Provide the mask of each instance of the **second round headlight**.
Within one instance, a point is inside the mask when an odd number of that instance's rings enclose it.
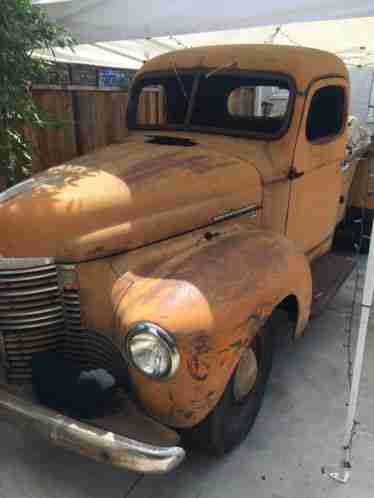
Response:
[[[145,375],[156,378],[162,378],[171,377],[175,372],[179,364],[179,355],[173,338],[167,332],[157,325],[150,322],[138,322],[130,327],[126,339],[126,355],[131,365],[138,369]]]

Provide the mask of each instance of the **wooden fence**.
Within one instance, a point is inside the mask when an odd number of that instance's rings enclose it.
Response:
[[[33,150],[33,173],[38,172],[50,167],[70,160],[75,157],[109,144],[121,142],[127,134],[126,121],[127,93],[119,90],[81,89],[35,88],[33,94],[35,101],[54,119],[61,125],[57,127],[36,129],[26,129],[26,135],[32,144]]]

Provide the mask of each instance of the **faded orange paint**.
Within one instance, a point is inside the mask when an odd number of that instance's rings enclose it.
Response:
[[[188,149],[181,147],[173,147],[173,152],[165,151],[165,147],[144,145],[144,135],[140,135],[121,145],[109,147],[95,154],[76,160],[74,164],[50,169],[48,175],[61,175],[62,180],[60,184],[41,186],[14,198],[0,206],[0,224],[6,226],[7,236],[0,241],[0,249],[6,256],[25,257],[52,254],[60,260],[71,261],[93,259],[134,248],[212,223],[214,217],[235,209],[254,204],[260,207],[262,203],[261,177],[259,171],[245,161],[211,147],[199,146]],[[24,229],[20,232],[18,228],[21,223]],[[12,224],[7,224],[7,219],[12,219]]]
[[[348,80],[348,71],[343,61],[332,53],[309,48],[290,46],[266,44],[251,45],[244,44],[199,47],[171,52],[156,57],[145,63],[138,73],[138,77],[146,72],[166,70],[173,70],[177,62],[177,67],[185,69],[198,67],[215,68],[234,63],[236,68],[244,70],[272,72],[287,74],[294,78],[299,91],[305,91],[311,82],[328,75],[336,75]]]
[[[166,382],[146,379],[135,370],[131,371],[138,395],[144,406],[163,422],[178,427],[192,426],[201,420],[217,402],[240,357],[240,353],[251,341],[275,306],[292,292],[296,296],[300,311],[297,333],[301,333],[307,320],[311,302],[311,279],[309,267],[303,254],[286,238],[255,227],[234,224],[230,229],[218,231],[218,235],[210,241],[203,238],[189,248],[168,257],[153,270],[144,272],[142,265],[131,264],[131,253],[127,265],[133,269],[125,274],[125,281],[118,281],[113,290],[113,298],[119,334],[118,345],[123,339],[129,326],[139,320],[150,321],[173,333],[181,356],[181,365],[174,377]],[[119,291],[125,284],[124,292]]]

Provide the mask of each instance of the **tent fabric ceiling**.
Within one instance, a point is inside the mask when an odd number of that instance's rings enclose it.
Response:
[[[91,43],[101,41],[114,41],[194,33],[298,22],[346,18],[374,16],[374,2],[370,0],[291,0],[268,0],[264,2],[251,2],[247,0],[237,0],[231,3],[224,0],[185,1],[179,0],[172,2],[167,0],[99,0],[34,0],[34,4],[39,4],[47,8],[49,16],[67,27],[80,43]]]
[[[76,46],[73,53],[70,49],[54,49],[54,55],[44,52],[38,52],[39,56],[49,59],[56,59],[62,62],[68,62],[135,69],[139,68],[144,61],[157,55],[185,47],[234,43],[270,43],[299,45],[328,50],[337,53],[348,64],[361,66],[374,67],[374,37],[370,35],[374,32],[374,17],[334,20],[274,25],[222,31],[159,37],[149,39],[127,40],[111,42],[94,42],[90,44],[81,44]]]

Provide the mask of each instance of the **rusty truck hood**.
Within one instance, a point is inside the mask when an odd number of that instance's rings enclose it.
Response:
[[[217,218],[229,212],[253,205],[262,206],[262,190],[260,173],[250,161],[232,153],[236,147],[218,147],[219,141],[211,143],[198,140],[194,146],[150,144],[143,134],[131,134],[124,144],[107,147],[89,155],[74,159],[71,163],[50,169],[40,177],[25,185],[21,192],[0,203],[0,254],[7,257],[53,256],[66,261],[78,261],[100,257],[134,248],[210,224]]]

